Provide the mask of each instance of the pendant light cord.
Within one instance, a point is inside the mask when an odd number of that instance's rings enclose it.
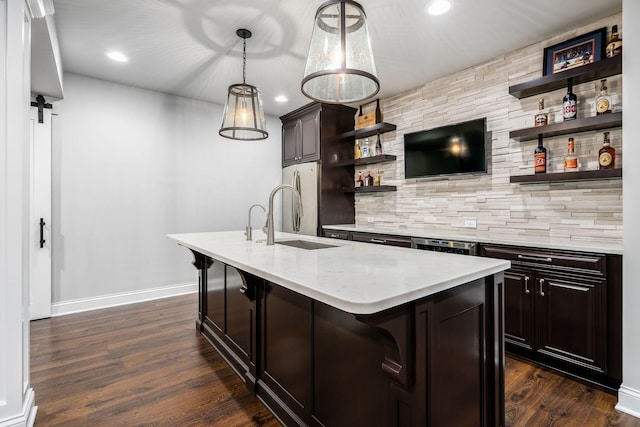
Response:
[[[245,84],[246,80],[246,38],[243,38],[243,85]]]

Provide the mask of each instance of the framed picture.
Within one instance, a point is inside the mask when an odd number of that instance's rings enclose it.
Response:
[[[544,76],[557,73],[592,63],[601,60],[605,55],[606,26],[605,27],[546,48],[544,50],[543,73]]]

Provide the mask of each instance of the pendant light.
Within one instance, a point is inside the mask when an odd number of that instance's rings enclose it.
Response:
[[[236,140],[262,140],[268,137],[262,103],[258,88],[252,85],[246,84],[246,39],[251,37],[252,33],[246,29],[237,29],[236,34],[243,39],[243,80],[242,84],[233,84],[228,87],[228,96],[224,111],[222,124],[219,134],[224,137]]]
[[[372,53],[364,10],[360,4],[350,0],[331,0],[323,4],[317,10],[301,89],[304,95],[317,101],[332,103],[354,103],[374,96],[379,90],[379,82]]]

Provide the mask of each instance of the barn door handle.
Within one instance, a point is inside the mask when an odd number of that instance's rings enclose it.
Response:
[[[39,222],[40,230],[40,238],[39,242],[40,244],[40,248],[43,248],[45,243],[44,234],[44,232],[45,222],[43,218],[40,218],[40,224]]]

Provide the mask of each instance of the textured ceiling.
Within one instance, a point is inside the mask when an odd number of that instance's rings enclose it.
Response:
[[[324,0],[54,0],[55,18],[65,71],[224,105],[228,85],[242,81],[242,43],[235,33],[237,28],[247,28],[254,33],[247,43],[247,82],[261,89],[265,110],[268,114],[282,115],[311,101],[301,94],[300,86],[315,13]],[[583,24],[621,11],[621,0],[454,0],[454,6],[448,14],[434,17],[423,13],[427,0],[361,0],[367,16],[372,46],[381,85],[380,98],[387,97],[531,44]],[[106,50],[120,50],[131,58],[128,63],[115,63],[104,56]],[[282,105],[273,99],[281,93],[290,101]]]

